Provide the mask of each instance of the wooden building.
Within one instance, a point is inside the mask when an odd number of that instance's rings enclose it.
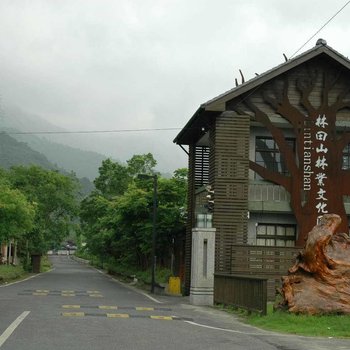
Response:
[[[317,222],[318,218],[326,213],[336,213],[342,216],[341,232],[348,232],[348,216],[350,212],[350,131],[350,60],[328,46],[324,39],[319,39],[313,48],[246,82],[242,79],[241,84],[201,105],[174,140],[189,153],[188,216],[186,244],[185,291],[189,292],[191,260],[191,237],[193,228],[207,226],[216,228],[215,251],[215,273],[263,276],[269,278],[270,298],[281,275],[285,274],[299,247],[303,245],[306,235]],[[208,194],[213,197],[214,204],[207,202]],[[215,193],[208,193],[208,184]]]

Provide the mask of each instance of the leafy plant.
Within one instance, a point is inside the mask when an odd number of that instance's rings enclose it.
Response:
[[[152,263],[153,217],[154,185],[154,178],[146,179],[137,178],[138,173],[155,174],[153,168],[156,162],[151,154],[133,156],[128,162],[128,172],[119,164],[115,164],[109,160],[105,161],[99,169],[100,175],[94,182],[98,189],[82,201],[80,215],[83,233],[90,253],[105,261],[111,258],[123,266],[135,267],[139,270],[148,270]],[[185,228],[185,212],[187,177],[187,169],[179,169],[174,174],[174,178],[166,179],[157,174],[157,185],[156,250],[157,266],[169,266],[173,247],[174,240],[183,235]]]
[[[22,248],[26,245],[30,252],[41,253],[45,252],[50,248],[54,248],[58,247],[64,238],[69,235],[70,231],[74,229],[78,206],[76,193],[78,189],[78,184],[75,176],[66,176],[61,174],[56,171],[46,170],[37,166],[23,167],[25,166],[18,166],[10,169],[8,174],[8,178],[12,186],[25,195],[29,202],[35,204],[35,214],[33,227],[21,236],[22,240]]]

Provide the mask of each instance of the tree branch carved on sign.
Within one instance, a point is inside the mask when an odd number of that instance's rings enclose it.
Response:
[[[285,168],[289,171],[285,174],[251,160],[249,167],[263,178],[284,187],[291,194],[291,203],[299,228],[298,245],[303,246],[307,234],[317,222],[318,217],[330,212],[337,212],[343,220],[338,230],[348,233],[348,222],[343,201],[343,195],[350,195],[350,172],[343,168],[343,150],[350,142],[350,132],[345,129],[340,133],[336,126],[337,116],[340,111],[349,110],[349,122],[350,120],[350,94],[349,75],[338,69],[333,70],[321,65],[316,67],[305,66],[294,75],[285,74],[254,92],[244,96],[240,103],[233,101],[226,107],[240,113],[252,113],[256,121],[267,129],[276,143],[283,160]],[[286,129],[276,124],[270,115],[277,114],[290,124],[288,130],[294,135],[295,143],[294,150],[286,136]]]

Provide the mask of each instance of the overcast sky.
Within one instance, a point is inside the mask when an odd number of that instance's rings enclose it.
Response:
[[[283,52],[289,57],[297,50],[333,15],[345,4],[347,0],[214,0],[0,0],[0,92],[2,105],[16,105],[26,112],[37,115],[67,130],[96,130],[183,127],[200,104],[233,87],[235,77],[240,78],[239,69],[243,71],[246,80],[283,62]],[[164,160],[163,167],[173,171],[177,166],[186,166],[186,154],[171,142],[178,132],[163,131],[146,134],[118,135],[130,154],[151,151]],[[313,47],[319,37],[325,38],[330,46],[346,56],[350,56],[350,4],[298,53]],[[112,150],[112,135],[105,141],[90,147],[113,157],[124,156],[120,144]],[[33,130],[29,124],[27,130]]]

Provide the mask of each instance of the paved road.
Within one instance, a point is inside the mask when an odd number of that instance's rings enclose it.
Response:
[[[189,349],[274,350],[309,350],[318,349],[331,350],[350,349],[350,341],[344,340],[299,337],[265,332],[241,323],[233,316],[211,308],[189,306],[186,298],[149,296],[143,292],[121,284],[91,267],[75,262],[67,256],[53,256],[52,260],[54,264],[53,271],[39,275],[28,280],[0,288],[0,350],[10,350],[93,349],[163,349],[169,350]]]

